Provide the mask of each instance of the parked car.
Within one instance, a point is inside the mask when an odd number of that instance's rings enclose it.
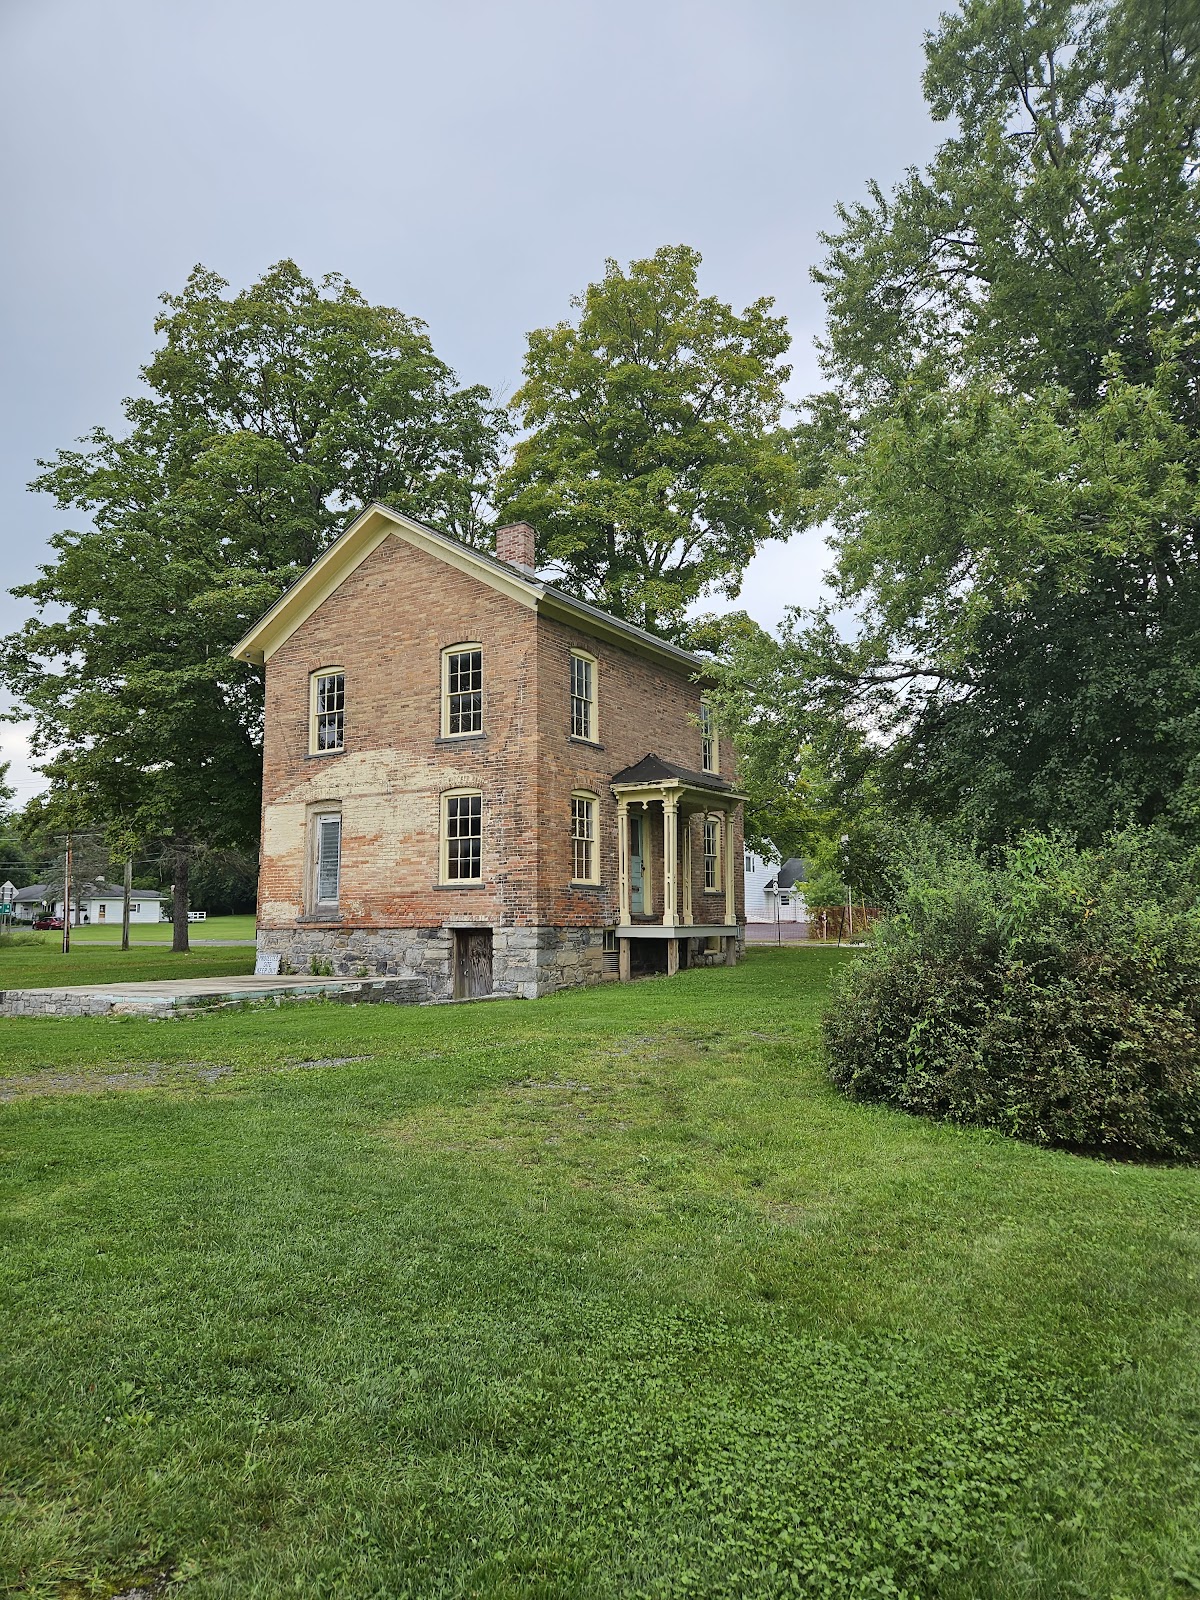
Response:
[[[42,917],[37,919],[33,923],[33,928],[38,931],[53,930],[62,930],[63,926],[63,921],[61,917]]]

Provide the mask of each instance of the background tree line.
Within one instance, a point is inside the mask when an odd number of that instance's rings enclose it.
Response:
[[[57,827],[99,827],[171,854],[178,947],[185,946],[188,882],[200,852],[256,848],[263,705],[260,676],[227,650],[364,504],[378,499],[481,548],[498,520],[528,519],[539,531],[538,561],[563,587],[661,634],[709,652],[723,671],[722,711],[741,745],[750,841],[883,885],[892,839],[920,818],[987,845],[1030,825],[1065,828],[1086,842],[1127,820],[1187,833],[1200,810],[1200,591],[1198,555],[1200,12],[1187,0],[965,0],[927,40],[926,99],[951,132],[926,170],[841,211],[817,277],[826,290],[825,389],[788,413],[788,328],[764,298],[741,311],[699,292],[697,251],[669,246],[625,269],[612,260],[559,324],[530,334],[522,384],[506,409],[483,386],[461,386],[416,318],[368,302],[337,274],[314,282],[285,260],[240,293],[203,267],[162,304],[155,348],[118,434],[100,429],[46,463],[32,485],[80,521],[56,535],[40,577],[17,590],[34,614],[0,646],[0,664],[51,786],[37,810]],[[765,541],[822,524],[832,529],[832,602],[768,635],[744,616],[697,617],[705,599],[736,597],[746,564]]]

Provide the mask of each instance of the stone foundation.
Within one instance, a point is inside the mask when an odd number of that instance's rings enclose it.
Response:
[[[325,929],[313,925],[287,929],[258,928],[257,955],[279,955],[281,973],[327,973],[347,977],[381,976],[421,980],[427,984],[430,999],[449,999],[453,990],[453,930],[446,927],[371,929]],[[595,984],[617,974],[616,953],[604,955],[604,929],[536,926],[500,926],[493,929],[493,992],[532,999],[572,987]]]

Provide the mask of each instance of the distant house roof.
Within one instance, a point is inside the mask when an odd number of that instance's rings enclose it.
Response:
[[[392,535],[466,573],[538,612],[579,626],[592,633],[610,638],[636,653],[670,664],[677,670],[711,681],[712,666],[704,659],[540,580],[533,572],[470,547],[378,502],[368,506],[285,592],[230,651],[235,658],[261,665],[373,551]]]
[[[727,780],[713,773],[700,772],[679,766],[653,754],[648,754],[635,764],[615,774],[611,780],[612,785],[639,785],[676,782],[690,787],[728,792],[732,786]]]
[[[124,892],[123,885],[119,883],[108,883],[103,881],[97,884],[88,883],[78,887],[77,893],[80,899],[123,899]],[[140,901],[161,900],[167,897],[164,893],[156,889],[146,889],[134,887],[131,891],[131,897]]]
[[[807,871],[804,861],[800,858],[790,858],[781,865],[777,874],[762,887],[767,890],[777,890],[785,892],[806,881]]]
[[[54,886],[42,883],[30,885],[18,891],[14,898],[14,903],[27,904],[38,904],[62,897],[62,884]],[[79,900],[123,898],[123,885],[115,883],[111,885],[85,883],[76,890]],[[160,890],[135,888],[131,891],[133,898],[143,901],[165,899],[165,895]]]
[[[807,871],[804,861],[800,858],[789,858],[782,866],[778,875],[778,884],[781,889],[787,889],[805,881],[807,877]]]

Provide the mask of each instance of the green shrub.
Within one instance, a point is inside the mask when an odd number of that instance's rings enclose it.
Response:
[[[927,845],[902,873],[896,911],[879,925],[872,948],[836,985],[823,1023],[832,1081],[851,1097],[1004,1132],[1038,1143],[1117,1154],[1200,1157],[1200,899],[1196,857],[1182,858],[1153,830],[1128,829],[1093,851],[1078,851],[1065,839],[1031,834],[991,864],[945,844]]]

